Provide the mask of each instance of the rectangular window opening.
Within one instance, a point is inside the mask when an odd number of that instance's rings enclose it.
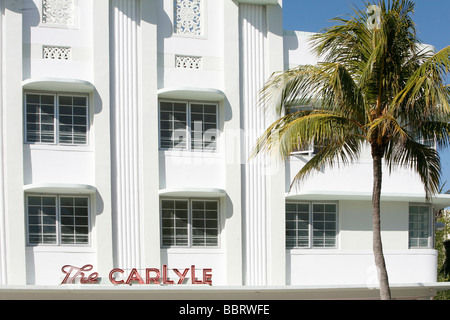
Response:
[[[25,132],[25,139],[27,143],[34,144],[49,144],[72,145],[87,145],[88,121],[88,96],[75,95],[28,93],[25,96]]]
[[[174,199],[162,199],[161,203],[162,247],[217,247],[219,244],[219,204],[218,200],[189,199],[172,200]]]
[[[296,202],[288,202],[286,205],[286,248],[336,248],[337,228],[337,203]]]
[[[208,103],[175,102],[171,101],[160,101],[160,117],[159,121],[160,127],[160,148],[168,150],[208,151],[215,151],[217,148],[218,126],[218,115],[217,104]]]
[[[87,196],[37,195],[28,195],[26,198],[27,222],[28,228],[28,245],[89,245],[89,232],[90,228],[89,217],[89,199]]]
[[[432,234],[431,230],[432,222],[431,207],[428,205],[409,205],[409,248],[430,248],[431,246]]]

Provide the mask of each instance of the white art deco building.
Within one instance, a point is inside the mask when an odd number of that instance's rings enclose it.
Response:
[[[314,153],[314,148],[295,154],[287,165],[276,164],[265,158],[247,159],[257,137],[273,119],[256,107],[257,94],[271,73],[301,64],[317,63],[308,50],[308,33],[282,30],[282,0],[0,0],[0,73],[0,298],[77,298],[104,297],[257,299],[354,298],[378,298],[377,279],[372,253],[371,204],[372,175],[370,153],[355,165],[320,171],[297,188],[288,190],[292,178]],[[419,178],[410,172],[398,169],[384,179],[382,199],[382,233],[393,298],[429,298],[447,285],[437,283],[437,253],[434,247],[434,211],[450,205],[450,199],[440,194],[427,203]]]

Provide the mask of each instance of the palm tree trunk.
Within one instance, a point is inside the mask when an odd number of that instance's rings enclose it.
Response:
[[[380,298],[383,300],[390,300],[391,296],[387,271],[383,252],[381,236],[380,217],[380,202],[382,179],[382,162],[383,152],[380,152],[380,148],[372,146],[373,172],[373,183],[372,206],[373,239],[373,252],[378,273],[378,277],[380,288]]]

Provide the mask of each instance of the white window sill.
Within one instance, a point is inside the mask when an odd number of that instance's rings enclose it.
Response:
[[[222,154],[216,150],[212,151],[205,151],[197,150],[199,151],[187,150],[176,150],[160,149],[159,151],[160,155],[165,156],[179,157],[192,158],[221,158]]]
[[[93,150],[91,146],[87,145],[69,145],[47,144],[36,144],[24,143],[23,148],[24,146],[24,150],[41,150],[56,151],[87,152],[93,152]]]
[[[186,248],[178,247],[175,247],[171,248],[161,248],[161,251],[168,254],[190,254],[188,255],[195,254],[224,254],[224,252],[221,248],[215,247],[184,247]]]
[[[31,253],[94,253],[96,252],[92,246],[88,245],[83,246],[79,245],[78,246],[74,245],[61,246],[51,245],[27,245],[26,248],[26,252]]]

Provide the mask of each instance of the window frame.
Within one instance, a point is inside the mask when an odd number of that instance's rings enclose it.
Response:
[[[30,247],[53,247],[57,248],[66,247],[90,247],[92,240],[92,234],[91,196],[87,195],[63,194],[56,194],[30,193],[25,195],[25,203],[26,225],[26,244]],[[56,239],[55,243],[45,243],[41,241],[37,243],[30,242],[31,231],[30,233],[30,214],[29,197],[51,198],[55,198],[55,206],[56,210],[55,217]],[[62,238],[63,234],[62,229],[64,225],[62,223],[62,212],[61,198],[74,198],[72,199],[81,198],[87,200],[87,233],[82,235],[84,235],[88,238],[86,243],[63,243]],[[75,224],[73,228],[77,228]],[[44,235],[43,231],[41,235]]]
[[[433,248],[434,238],[433,225],[434,227],[434,219],[432,207],[431,205],[422,203],[409,203],[408,208],[408,249],[429,249]],[[428,218],[428,223],[426,232],[428,232],[427,242],[426,246],[420,246],[420,240],[425,238],[416,237],[412,238],[411,235],[412,232],[424,232],[424,230],[411,230],[411,223],[419,223],[417,222],[411,221],[411,207],[426,207],[428,210],[427,216]],[[415,241],[419,242],[419,245],[412,245],[410,242]]]
[[[177,151],[186,152],[209,153],[215,153],[219,152],[219,138],[220,134],[219,111],[219,102],[206,101],[173,99],[159,99],[158,102],[158,137],[159,141],[158,144],[159,150],[164,151]],[[165,102],[168,103],[177,103],[186,105],[186,123],[184,131],[185,133],[186,139],[185,148],[165,147],[162,146],[161,109],[161,104]],[[213,105],[215,108],[215,121],[216,129],[215,145],[214,149],[206,149],[202,147],[201,149],[192,147],[192,135],[195,129],[191,127],[192,111],[192,106],[193,104],[209,105]],[[202,144],[204,143],[204,132],[203,131]]]
[[[185,197],[181,197],[171,198],[165,197],[160,199],[160,245],[161,249],[169,249],[173,248],[180,249],[215,249],[220,248],[221,238],[221,203],[220,199],[214,198],[201,198]],[[164,244],[163,223],[163,201],[183,201],[187,202],[187,245],[170,245]],[[215,202],[217,205],[217,235],[216,237],[217,245],[194,245],[193,242],[193,210],[192,203],[196,201],[207,202]]]
[[[298,249],[302,250],[315,249],[323,250],[330,249],[338,249],[339,218],[339,201],[300,201],[291,200],[285,202],[285,248],[288,250]],[[335,217],[334,224],[335,222],[335,227],[333,231],[335,232],[334,239],[334,246],[315,246],[314,243],[315,238],[314,235],[314,215],[313,206],[315,205],[335,205],[335,210],[333,213]],[[298,226],[294,229],[288,229],[296,232],[295,241],[296,242],[295,246],[288,246],[287,231],[288,233],[287,222],[288,222],[287,217],[287,204],[307,204],[309,208],[308,209],[308,236],[307,234],[308,246],[299,246],[298,243],[299,240],[298,235]],[[296,218],[295,223],[299,222]],[[294,214],[298,214],[297,210]],[[321,230],[326,231],[325,228]]]
[[[33,91],[28,90],[24,92],[23,102],[24,118],[23,122],[24,128],[24,144],[28,145],[51,146],[83,147],[89,146],[90,142],[90,129],[91,120],[90,95],[87,93],[65,92],[49,91]],[[28,122],[27,117],[28,113],[27,98],[28,95],[53,96],[53,108],[54,112],[53,127],[53,142],[29,141],[28,136]],[[84,143],[80,143],[72,142],[74,143],[60,142],[61,133],[60,108],[59,97],[61,96],[67,96],[72,98],[77,97],[81,97],[86,99],[86,111],[84,115],[86,119],[85,125],[86,129],[85,136],[86,141]],[[75,137],[72,131],[72,139]],[[72,116],[73,118],[73,111]],[[73,123],[72,128],[73,130]]]

